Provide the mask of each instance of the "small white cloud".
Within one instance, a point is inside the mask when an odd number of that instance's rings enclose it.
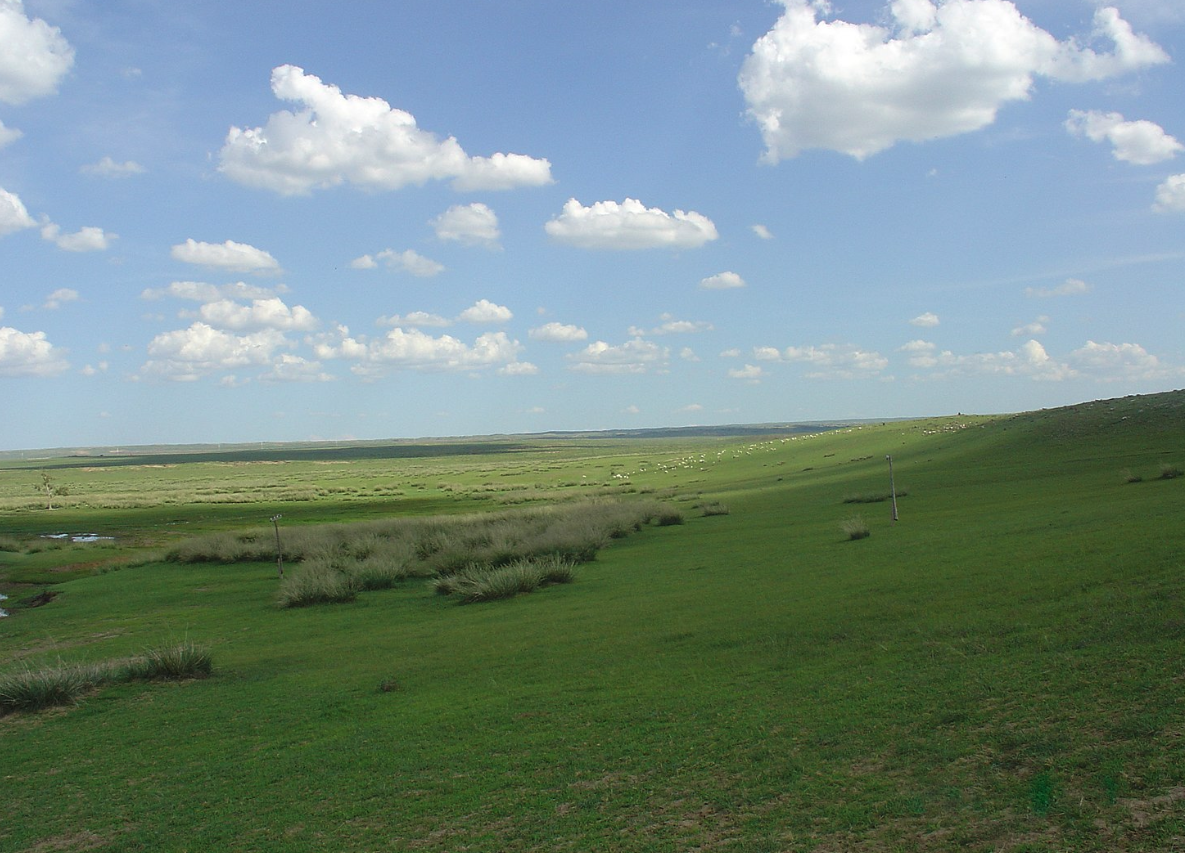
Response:
[[[732,348],[722,351],[718,356],[722,358],[738,358],[742,355],[740,349],[736,348]]]
[[[1047,333],[1047,324],[1049,320],[1049,316],[1040,316],[1036,321],[1014,328],[1011,332],[1012,337],[1031,337]]]
[[[26,333],[10,327],[0,327],[0,376],[9,377],[38,377],[42,378],[56,376],[69,369],[64,350],[53,345],[49,342],[45,333],[41,331]]]
[[[199,302],[212,302],[222,299],[268,299],[279,293],[287,293],[287,286],[281,285],[271,289],[241,282],[217,286],[202,282],[184,281],[171,282],[166,288],[148,288],[141,292],[141,298],[149,300],[157,300],[167,297]]]
[[[481,246],[493,249],[499,248],[500,233],[497,216],[491,208],[481,203],[474,203],[467,205],[457,205],[450,208],[430,222],[434,229],[438,239],[473,246]]]
[[[414,311],[404,315],[393,315],[389,317],[379,317],[378,325],[383,325],[399,327],[405,326],[420,327],[445,327],[452,324],[448,319],[439,315],[421,311]]]
[[[583,328],[575,325],[551,322],[529,330],[528,335],[531,339],[552,342],[574,342],[586,340],[588,336],[587,331]]]
[[[1078,279],[1070,278],[1059,285],[1049,288],[1026,288],[1026,296],[1034,298],[1047,298],[1083,295],[1091,289],[1086,282]]]
[[[1071,110],[1065,124],[1066,129],[1074,135],[1085,136],[1095,142],[1109,141],[1113,147],[1113,156],[1118,160],[1139,165],[1149,165],[1172,159],[1185,148],[1181,143],[1156,124],[1147,120],[1126,121],[1120,113]]]
[[[15,194],[0,188],[0,236],[35,227],[36,222],[29,214],[21,199]]]
[[[746,286],[746,283],[740,275],[731,271],[725,271],[705,278],[700,281],[699,288],[713,290],[742,288]]]
[[[113,179],[124,178],[144,173],[144,167],[135,161],[129,160],[119,163],[114,160],[109,156],[105,156],[96,163],[83,165],[80,169],[81,174]]]
[[[746,364],[741,368],[737,368],[729,369],[727,373],[729,378],[735,379],[751,383],[757,383],[765,376],[765,372],[762,367],[756,365]]]
[[[55,93],[58,84],[73,65],[74,51],[57,27],[51,26],[40,18],[30,19],[25,13],[22,0],[3,0],[0,4],[0,43],[5,46],[0,52],[0,102],[16,105]]]
[[[755,347],[754,356],[757,360],[807,364],[810,369],[804,376],[814,379],[856,379],[873,377],[884,371],[888,365],[888,360],[878,352],[862,350],[852,345],[825,344],[820,346],[788,347],[782,351],[772,347]]]
[[[481,299],[471,307],[462,311],[458,318],[462,322],[477,324],[490,324],[507,322],[513,318],[513,314],[509,308],[491,302],[485,299]]]
[[[6,127],[2,121],[0,121],[0,149],[12,143],[23,136],[22,132],[18,129]]]
[[[910,320],[910,324],[918,327],[927,328],[938,326],[940,323],[939,317],[935,314],[931,312],[926,312]]]
[[[1156,212],[1168,213],[1175,212],[1185,212],[1185,174],[1176,174],[1168,177],[1157,187],[1156,198],[1153,208]],[[3,233],[3,216],[0,212],[0,233]],[[0,199],[0,208],[2,208],[2,199]]]
[[[263,274],[280,272],[280,266],[274,257],[265,251],[249,245],[228,240],[220,244],[199,242],[189,238],[184,243],[175,245],[171,248],[171,256],[176,260],[191,264],[233,271]]]
[[[680,358],[686,361],[693,362],[698,362],[701,360],[691,347],[685,347],[680,350]]]
[[[899,348],[899,351],[907,354],[909,364],[914,367],[921,368],[933,368],[937,363],[935,352],[937,348],[935,344],[920,339],[911,341]]]
[[[693,403],[676,410],[680,413],[698,413],[704,410],[703,404]]]
[[[511,376],[520,376],[535,375],[539,373],[539,368],[532,363],[514,361],[497,368],[496,372],[500,375]]]
[[[259,381],[274,383],[304,383],[333,381],[335,377],[323,370],[320,362],[289,353],[281,353],[271,362],[271,368],[258,376]]]
[[[633,405],[631,404],[622,411],[627,414],[634,415],[640,414],[641,410],[637,405]]]
[[[112,240],[117,239],[118,235],[105,232],[101,228],[93,226],[85,226],[75,233],[62,234],[59,225],[48,221],[41,227],[41,235],[43,239],[54,243],[63,251],[78,252],[104,251],[108,249]]]
[[[647,208],[638,200],[627,198],[624,202],[600,201],[586,207],[573,197],[565,204],[562,213],[545,224],[546,233],[559,242],[585,249],[636,250],[659,248],[683,249],[699,247],[718,237],[715,225],[706,217],[696,212],[677,210],[670,214],[658,208]]]
[[[364,255],[351,261],[349,265],[354,269],[375,269],[382,263],[388,268],[406,272],[414,276],[424,278],[433,277],[444,271],[445,266],[410,249],[400,252],[390,249],[384,249],[373,256],[369,255]]]
[[[661,325],[648,329],[633,326],[628,330],[628,334],[634,337],[652,336],[659,335],[696,333],[714,330],[713,324],[706,321],[697,321],[679,320],[668,314],[664,314],[660,316]]]
[[[596,341],[578,353],[566,356],[572,363],[569,369],[590,374],[634,374],[665,371],[669,363],[669,349],[638,337],[615,347],[603,341]]]
[[[287,195],[301,195],[346,183],[369,189],[392,190],[433,180],[452,180],[454,188],[462,191],[495,190],[552,184],[549,161],[518,154],[497,153],[489,157],[469,157],[454,137],[443,140],[417,126],[415,117],[379,98],[350,95],[295,66],[285,64],[272,70],[271,88],[277,99],[300,104],[299,112],[281,111],[272,114],[264,127],[230,129],[220,153],[219,171],[238,183]]]
[[[64,304],[79,301],[80,295],[78,291],[70,288],[59,288],[51,293],[47,298],[43,308],[50,310],[55,310],[59,308]]]
[[[765,225],[761,224],[755,224],[750,226],[750,227],[754,234],[763,240],[773,240],[773,235]]]

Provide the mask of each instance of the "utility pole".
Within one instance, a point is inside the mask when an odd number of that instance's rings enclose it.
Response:
[[[893,468],[893,461],[891,455],[886,455],[889,464],[890,484],[892,508],[892,519],[895,523],[898,519],[898,513]]]
[[[282,515],[278,514],[270,518],[274,526],[276,542],[276,553],[278,573],[280,578],[284,578],[284,573],[282,557],[282,548],[278,525],[278,520],[282,518]]]

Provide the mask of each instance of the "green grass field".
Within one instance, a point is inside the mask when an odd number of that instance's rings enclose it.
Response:
[[[102,683],[69,705],[0,715],[0,851],[243,851],[1185,851],[1185,475],[1185,391],[1002,417],[963,416],[868,425],[797,437],[505,441],[430,453],[317,453],[259,459],[212,454],[132,460],[77,459],[0,462],[0,589],[13,616],[0,620],[0,676],[123,659],[188,642],[211,652],[209,678]],[[678,511],[683,523],[646,522],[574,567],[574,580],[502,600],[459,605],[419,572],[341,603],[279,608],[276,562],[176,562],[163,557],[191,537],[254,529],[295,536],[312,525],[436,518],[616,503],[654,500]],[[68,492],[51,511],[37,491],[44,471]],[[893,455],[900,521],[891,521],[886,456]],[[42,535],[87,532],[115,538],[75,544]],[[851,540],[843,526],[858,514],[870,535]],[[39,607],[21,605],[43,590],[57,594]]]

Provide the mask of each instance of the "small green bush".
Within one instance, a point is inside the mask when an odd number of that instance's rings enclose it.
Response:
[[[1159,479],[1173,479],[1181,476],[1185,473],[1178,467],[1168,463],[1161,464],[1160,470]]]
[[[871,532],[867,524],[863,518],[859,516],[855,516],[845,519],[841,524],[841,528],[849,540],[857,540],[869,537]]]
[[[1143,482],[1143,478],[1141,475],[1134,473],[1129,469],[1125,469],[1121,474],[1124,483],[1131,484]]]

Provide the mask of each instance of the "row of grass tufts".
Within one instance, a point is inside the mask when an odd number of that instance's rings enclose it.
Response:
[[[684,523],[680,511],[656,501],[596,501],[459,516],[385,520],[293,530],[296,536],[284,536],[285,559],[300,564],[282,579],[276,603],[285,608],[352,601],[360,591],[388,588],[408,578],[435,578],[436,590],[443,593],[462,592],[461,601],[491,600],[508,596],[493,593],[495,586],[523,593],[547,584],[570,581],[574,565],[594,560],[599,549],[652,523],[661,526]],[[185,562],[227,558],[234,535],[219,535],[180,545],[169,558]],[[263,560],[273,556],[255,550],[260,534],[245,534],[237,537],[244,546],[235,560]]]
[[[123,660],[93,663],[64,663],[36,669],[27,667],[0,675],[0,715],[21,711],[33,711],[76,703],[82,695],[103,685],[135,681],[178,680],[205,677],[212,673],[212,657],[207,649],[187,641],[173,646],[148,650],[141,656]]]
[[[460,603],[470,603],[510,598],[520,594],[531,592],[546,585],[573,582],[576,568],[572,562],[556,556],[548,556],[537,560],[522,559],[506,565],[494,567],[475,564],[456,574],[437,578],[433,585],[436,592],[443,595],[456,595]]]

